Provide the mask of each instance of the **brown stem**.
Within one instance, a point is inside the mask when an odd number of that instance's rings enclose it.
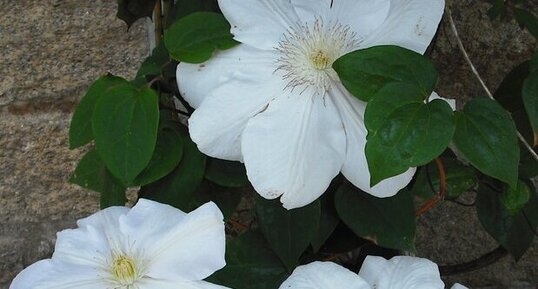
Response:
[[[474,271],[482,268],[492,264],[499,260],[501,258],[507,255],[507,251],[500,246],[493,250],[483,255],[474,260],[458,264],[451,265],[447,265],[439,266],[439,269],[442,276],[447,276],[452,275]]]

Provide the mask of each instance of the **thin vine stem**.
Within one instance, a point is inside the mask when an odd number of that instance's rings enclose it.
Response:
[[[446,6],[446,10],[451,29],[454,35],[458,45],[459,49],[463,55],[467,63],[470,67],[473,73],[478,80],[484,90],[489,98],[496,101],[493,95],[481,77],[470,58],[464,46],[460,37],[454,21],[452,15],[450,8]],[[534,158],[534,159],[538,161],[538,155],[531,146],[525,139],[519,131],[516,131],[517,135],[519,139]]]
[[[485,267],[494,263],[503,257],[507,255],[507,251],[502,247],[500,246],[495,249],[471,261],[466,262],[458,264],[451,265],[447,265],[439,266],[440,275],[445,276],[463,273],[470,272]]]
[[[435,160],[439,171],[440,183],[440,187],[439,194],[435,196],[431,199],[428,201],[417,210],[415,214],[417,217],[420,216],[428,211],[432,208],[439,202],[445,198],[447,192],[446,189],[446,174],[443,161],[442,162],[441,158],[436,158]]]

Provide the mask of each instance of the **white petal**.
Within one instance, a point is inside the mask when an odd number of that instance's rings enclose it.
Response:
[[[317,199],[326,189],[332,180],[340,171],[345,151],[345,137],[342,124],[334,105],[330,99],[311,95],[309,91],[305,91],[302,95],[297,93],[287,96],[282,96],[272,101],[267,109],[250,120],[242,136],[242,150],[249,180],[259,194],[268,199],[273,199],[283,194],[281,201],[286,209],[290,209],[303,206]]]
[[[344,288],[349,289],[370,289],[370,286],[356,274],[346,268],[331,262],[313,262],[306,265],[300,266],[296,268],[288,279],[283,282],[279,289],[340,289]]]
[[[435,92],[432,92],[432,93],[428,99],[428,101],[432,101],[436,99],[440,99],[443,100],[449,104],[453,111],[457,110],[456,109],[456,100],[454,99],[450,99],[444,98],[440,96]]]
[[[436,31],[444,10],[445,0],[391,0],[389,14],[383,23],[364,40],[363,46],[367,47],[379,45],[397,45],[420,53],[424,53],[431,41]]]
[[[167,280],[185,280],[192,281],[204,279],[225,265],[224,255],[225,237],[222,213],[214,203],[207,203],[192,212],[185,215],[178,210],[175,215],[171,212],[171,208],[162,209],[164,205],[159,205],[153,212],[153,216],[150,215],[151,204],[146,200],[145,208],[141,210],[135,206],[132,211],[134,218],[127,217],[122,219],[121,228],[133,241],[132,250],[136,253],[141,254],[147,267],[146,275],[152,278]]]
[[[137,288],[142,289],[224,289],[229,288],[222,286],[203,281],[174,281],[148,278],[144,278],[136,282]]]
[[[450,288],[453,289],[468,289],[467,287],[462,285],[458,283],[456,283]]]
[[[79,228],[73,229],[67,229],[57,233],[57,239],[52,259],[75,265],[101,266],[106,263],[105,259],[110,256],[111,246],[118,249],[124,249],[125,243],[124,238],[119,231],[119,218],[130,212],[128,207],[109,207],[94,214],[88,217],[77,221]]]
[[[381,257],[373,256],[367,256],[360,270],[359,275],[371,286],[380,289],[390,289],[394,288],[403,289],[444,289],[444,284],[441,280],[438,268],[436,264],[426,259],[406,256],[397,256],[387,260]]]
[[[111,288],[111,284],[106,282],[98,275],[99,271],[94,268],[83,266],[74,266],[70,264],[64,264],[52,261],[51,259],[45,259],[37,262],[26,268],[16,276],[9,288],[14,289],[70,289],[74,288],[89,289],[94,289]]]
[[[389,197],[394,195],[408,184],[411,180],[416,170],[414,167],[401,174],[384,180],[373,187],[370,186],[370,175],[367,161],[364,149],[365,150],[367,130],[364,125],[364,114],[365,104],[352,96],[340,85],[334,88],[331,92],[343,121],[347,139],[347,148],[346,157],[342,169],[342,173],[349,181],[362,190],[377,197]]]
[[[376,29],[382,25],[388,14],[391,5],[389,0],[334,0],[332,10],[332,19],[336,19],[341,23],[350,27],[353,32],[357,33],[357,36],[361,39],[371,34]]]
[[[240,137],[249,119],[264,109],[270,100],[280,95],[285,85],[281,78],[273,73],[276,69],[274,62],[275,57],[272,53],[245,47],[238,53],[236,61],[242,64],[233,66],[238,70],[228,72],[226,81],[221,81],[218,87],[211,91],[200,106],[189,119],[189,131],[191,137],[201,151],[210,156],[223,159],[242,161]],[[197,75],[203,78],[204,75]]]
[[[250,80],[259,77],[266,77],[267,69],[271,73],[276,69],[267,64],[273,62],[274,58],[272,55],[268,55],[261,50],[245,45],[239,45],[230,49],[222,51],[218,51],[207,61],[200,64],[180,63],[177,68],[176,75],[179,90],[181,94],[189,103],[194,108],[198,108],[211,91],[225,83],[235,80]]]
[[[237,41],[248,44],[257,48],[270,50],[274,48],[280,39],[290,26],[295,25],[299,19],[292,6],[289,0],[252,0],[248,1],[228,0],[218,0],[219,6],[223,14],[231,25],[231,32]]]

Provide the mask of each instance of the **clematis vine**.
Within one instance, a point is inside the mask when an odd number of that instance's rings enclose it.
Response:
[[[231,25],[231,32],[241,44],[229,50],[217,52],[211,60],[201,64],[181,63],[177,69],[178,87],[183,96],[196,110],[189,120],[190,135],[201,151],[208,155],[222,159],[241,161],[245,163],[249,180],[260,195],[268,199],[280,197],[284,207],[290,209],[303,206],[317,199],[327,188],[333,178],[341,172],[355,186],[377,197],[391,197],[409,183],[415,172],[414,167],[400,175],[389,178],[372,187],[364,150],[367,132],[363,116],[366,104],[351,95],[343,86],[332,66],[333,62],[346,53],[378,45],[397,45],[421,53],[425,51],[435,33],[444,10],[444,0],[252,0],[248,1],[218,0],[220,8]]]
[[[314,262],[296,268],[288,279],[283,282],[279,289],[337,289],[341,288],[360,289],[444,289],[444,284],[440,277],[439,271],[436,264],[426,259],[406,256],[396,256],[389,260],[375,256],[368,256],[365,260],[358,274],[351,271],[346,268],[331,262]],[[467,289],[460,284],[456,284],[451,287],[453,289]]]
[[[10,289],[67,289],[71,288],[84,289],[122,288],[127,289],[210,289],[227,288],[201,281],[224,266],[225,237],[222,213],[214,203],[208,203],[187,214],[170,206],[147,200],[141,198],[132,209],[124,207],[110,207],[77,222],[79,228],[59,232],[52,258],[39,261],[26,268],[13,280]]]

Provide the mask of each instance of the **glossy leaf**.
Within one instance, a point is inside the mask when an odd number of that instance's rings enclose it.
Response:
[[[506,12],[506,8],[505,5],[504,0],[494,0],[493,6],[489,9],[488,8],[487,14],[490,19],[493,20]]]
[[[197,148],[195,144],[188,137],[184,137],[184,148],[182,160],[179,164],[170,174],[155,182],[142,187],[140,192],[140,196],[146,198],[170,205],[185,211],[190,211],[190,205],[194,193],[202,182],[204,174],[206,158]]]
[[[463,111],[456,114],[456,130],[453,141],[456,146],[459,150],[471,163],[475,167],[483,173],[505,182],[514,188],[517,184],[519,156],[519,148],[517,139],[515,126],[507,111],[504,110],[499,104],[492,100],[484,98],[476,98],[467,103]]]
[[[525,210],[534,213],[538,208],[538,198],[533,193],[530,200],[523,210],[514,215],[509,212],[502,203],[500,198],[500,194],[493,190],[487,186],[481,186],[478,191],[476,202],[476,206],[478,217],[482,225],[489,234],[495,239],[511,254],[517,259],[521,257],[532,243],[536,227],[532,228],[531,224],[536,224],[535,220],[528,220],[529,213],[524,214]]]
[[[364,115],[365,125],[369,132],[374,133],[384,124],[392,113],[397,109],[407,104],[416,103],[423,103],[423,98],[420,93],[422,93],[418,87],[403,83],[391,83],[386,85],[378,91],[367,105]]]
[[[474,169],[463,165],[456,160],[443,158],[443,162],[445,171],[446,191],[448,199],[454,199],[463,193],[467,192],[477,186],[478,182],[478,179]],[[440,188],[440,179],[439,170],[434,161],[425,167],[422,167],[418,173],[414,184],[412,188],[412,193],[425,199],[429,199],[439,192]],[[435,192],[433,192],[428,179],[428,175]]]
[[[415,86],[420,90],[423,99],[427,98],[431,93],[437,81],[438,74],[432,62],[426,57],[413,51],[397,46],[383,45],[355,51],[347,54],[341,57],[334,62],[333,67],[339,76],[341,81],[349,92],[361,100],[368,101],[381,89],[386,85],[390,83],[403,83]]]
[[[204,11],[209,12],[218,12],[219,8],[217,0],[176,0],[172,14],[172,18],[176,20],[196,12],[200,12]]]
[[[531,190],[524,182],[519,180],[516,188],[508,188],[500,195],[501,202],[504,206],[504,208],[508,211],[510,215],[514,216],[529,202],[531,194]]]
[[[156,0],[118,0],[118,8],[116,16],[125,22],[129,27],[137,20],[141,18],[147,17],[151,17],[155,6]]]
[[[171,59],[162,41],[158,46],[153,49],[151,56],[147,57],[142,64],[139,69],[136,76],[137,78],[144,77],[148,77],[157,76],[163,74],[169,77],[175,77],[175,68],[177,65],[177,63]]]
[[[524,106],[528,117],[532,126],[534,134],[534,145],[538,144],[538,82],[538,72],[532,72],[529,76],[524,82],[522,89],[522,97]]]
[[[96,151],[92,149],[83,156],[69,181],[80,186],[100,193],[100,205],[102,209],[111,206],[124,206],[126,202],[125,192],[126,188],[116,179],[112,175],[108,170]]]
[[[148,164],[152,157],[156,142],[159,117],[158,102],[158,97],[154,91],[148,88],[138,89],[129,84],[109,88],[107,97],[100,98],[96,104],[92,119],[92,126],[97,151],[111,173],[128,186],[134,179]]]
[[[336,210],[342,220],[356,235],[369,240],[380,246],[400,250],[415,251],[414,240],[416,227],[415,220],[415,213],[411,194],[407,191],[401,191],[396,196],[389,198],[377,198],[361,191],[349,184],[345,184],[336,192],[335,201]]]
[[[334,209],[333,195],[335,194],[330,194],[331,198],[323,196],[320,199],[320,205],[321,210],[319,223],[317,231],[314,235],[311,241],[311,244],[314,252],[319,251],[324,244],[335,230],[340,221],[335,208]]]
[[[248,179],[246,174],[246,170],[243,164],[239,162],[230,161],[213,158],[209,158],[207,162],[205,177],[216,184],[226,187],[242,187],[248,184]]]
[[[179,163],[183,155],[183,139],[181,133],[176,129],[165,127],[160,129],[157,136],[157,141],[153,155],[149,163],[143,171],[138,175],[133,183],[139,186],[145,185],[160,179],[170,173]]]
[[[285,267],[279,259],[269,247],[261,234],[257,232],[248,232],[228,242],[226,248],[226,267],[218,271],[209,278],[208,281],[218,284],[237,289],[271,289],[278,288],[283,281],[288,275]]]
[[[91,85],[85,95],[81,100],[74,113],[71,122],[69,132],[69,144],[70,150],[87,144],[94,139],[91,125],[92,121],[92,117],[97,100],[102,96],[106,96],[109,89],[115,86],[127,83],[127,81],[119,77],[108,75],[101,77]]]
[[[201,63],[209,59],[216,50],[223,50],[228,49],[238,44],[233,38],[233,36],[230,32],[230,25],[221,14],[209,12],[196,12],[180,19],[172,25],[169,29],[165,31],[164,42],[171,56],[176,60],[193,63]]]
[[[426,164],[439,155],[446,149],[452,137],[454,130],[453,112],[449,105],[443,100],[435,100],[427,104],[419,103],[411,103],[398,108],[391,113],[383,124],[377,131],[368,134],[365,151],[371,176],[371,186],[375,185],[384,179],[403,173],[409,168]]]
[[[307,248],[315,233],[317,233],[321,211],[319,200],[301,208],[290,210],[285,210],[279,200],[266,200],[258,197],[256,205],[258,220],[261,229],[266,239],[271,247],[290,271],[298,264],[299,258]]]
[[[241,191],[231,188],[227,187],[223,187],[213,183],[206,180],[203,180],[201,184],[193,196],[191,201],[189,210],[193,210],[205,203],[211,201],[215,202],[223,214],[225,219],[227,219],[235,212],[238,205],[243,195]]]

